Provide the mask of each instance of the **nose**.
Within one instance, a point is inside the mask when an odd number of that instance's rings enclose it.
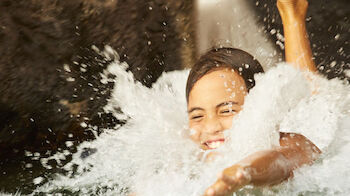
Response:
[[[216,134],[223,131],[224,129],[220,120],[216,115],[211,115],[210,117],[209,115],[207,119],[206,117],[204,129],[205,133],[210,134]]]

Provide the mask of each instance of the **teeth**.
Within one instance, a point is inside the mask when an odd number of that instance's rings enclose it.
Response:
[[[212,149],[214,149],[220,147],[223,143],[223,141],[217,141],[215,142],[211,142],[207,143],[208,147]]]

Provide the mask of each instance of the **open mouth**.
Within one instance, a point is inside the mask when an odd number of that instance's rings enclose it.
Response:
[[[214,140],[208,141],[204,143],[209,149],[215,149],[223,145],[223,144],[225,140],[223,139],[217,139],[219,140]]]

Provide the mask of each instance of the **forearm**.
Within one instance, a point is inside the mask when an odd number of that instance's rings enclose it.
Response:
[[[257,152],[251,155],[234,165],[225,169],[217,181],[206,191],[205,195],[223,195],[234,192],[240,188],[248,184],[257,185],[272,185],[281,182],[291,176],[294,169],[305,164],[311,164],[318,156],[321,152],[314,144],[305,137],[301,135],[292,133],[280,133],[280,146],[275,149]]]
[[[272,150],[268,150],[255,153],[242,160],[238,164],[242,165],[250,176],[250,183],[254,185],[269,185],[278,183],[286,179],[292,175],[293,170],[303,165],[308,164],[312,164],[313,161],[318,158],[321,152],[313,143],[303,136],[301,135],[290,133],[281,133],[280,147]]]
[[[285,39],[285,53],[286,61],[292,64],[298,68],[302,70],[310,71],[314,72],[317,70],[312,57],[312,53],[307,33],[305,21],[305,16],[307,8],[307,2],[303,2],[299,1],[298,4],[305,3],[302,5],[290,5],[286,4],[278,6],[280,14],[282,19]]]
[[[302,70],[310,71],[314,72],[317,70],[315,66],[314,62],[312,58],[312,54],[305,25],[305,22],[298,20],[283,19],[284,24],[285,40],[285,51],[286,61],[292,64],[298,68]]]
[[[277,150],[269,150],[265,151],[262,151],[249,156],[243,160],[237,163],[243,167],[250,180],[249,184],[258,185],[258,186],[263,185],[270,185],[279,183],[288,178],[291,174],[295,164],[290,161],[284,154]]]

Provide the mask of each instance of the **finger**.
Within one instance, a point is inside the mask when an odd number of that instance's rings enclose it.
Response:
[[[214,196],[215,194],[215,193],[214,189],[210,187],[210,188],[207,189],[204,195],[205,196]]]
[[[237,183],[236,180],[235,176],[231,176],[223,174],[220,178],[221,180],[227,184],[231,185],[231,186],[236,184]]]
[[[222,175],[220,179],[226,184],[231,187],[232,190],[234,191],[241,187],[247,183],[248,179],[244,173],[243,171],[237,171],[233,176],[227,175]]]
[[[207,188],[206,195],[211,196],[219,196],[227,194],[230,191],[230,187],[224,182],[220,180],[217,181],[217,182],[208,189]]]

